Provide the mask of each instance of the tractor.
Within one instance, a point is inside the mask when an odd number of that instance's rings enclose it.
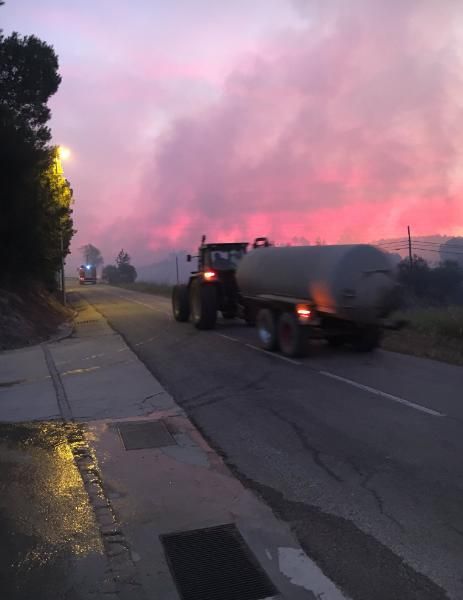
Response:
[[[187,284],[178,284],[174,286],[172,296],[172,304],[174,319],[180,322],[187,322],[190,318],[197,329],[212,329],[216,326],[217,315],[220,311],[225,319],[232,319],[238,316],[239,308],[239,297],[235,274],[238,264],[247,251],[248,243],[243,242],[231,243],[206,243],[206,237],[203,235],[197,256],[186,255],[188,263],[197,258],[197,271],[192,271]]]

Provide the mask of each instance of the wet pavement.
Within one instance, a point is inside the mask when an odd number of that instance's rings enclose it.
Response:
[[[74,461],[71,445],[68,440],[69,431],[61,422],[41,422],[43,423],[0,424],[0,575],[1,597],[6,600],[49,600],[61,598],[68,600],[85,600],[96,597],[105,586],[107,564],[100,536],[82,479]]]

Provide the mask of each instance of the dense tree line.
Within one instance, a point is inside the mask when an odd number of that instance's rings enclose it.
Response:
[[[446,260],[433,267],[424,259],[418,256],[414,256],[411,265],[408,259],[403,259],[398,265],[398,279],[403,286],[408,300],[414,303],[439,305],[446,304],[463,304],[463,268],[457,261]]]
[[[121,250],[116,258],[116,265],[106,265],[103,270],[102,275],[103,279],[111,284],[126,283],[134,283],[137,277],[137,272],[135,268],[131,263],[131,258],[129,254],[122,249]]]
[[[53,48],[33,35],[23,37],[15,32],[6,38],[0,30],[0,242],[1,256],[0,285],[12,285],[32,281],[39,281],[50,287],[54,287],[62,256],[68,254],[70,241],[73,234],[72,209],[72,191],[68,181],[64,178],[60,165],[58,149],[50,144],[51,135],[48,125],[50,110],[47,105],[48,100],[57,90],[61,80],[58,70],[58,60]]]

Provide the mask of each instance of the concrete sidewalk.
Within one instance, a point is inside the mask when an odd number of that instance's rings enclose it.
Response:
[[[209,446],[173,399],[99,314],[82,299],[76,303],[77,315],[74,333],[66,339],[35,347],[0,354],[0,421],[12,423],[35,421],[63,420],[70,448],[84,485],[99,528],[111,579],[96,597],[146,599],[178,600],[180,597],[159,536],[234,523],[276,590],[275,597],[298,600],[309,599],[337,600],[345,597],[304,553],[286,524],[276,519],[271,510],[233,476],[221,459]],[[147,344],[156,332],[147,332]],[[76,434],[75,422],[84,424]]]

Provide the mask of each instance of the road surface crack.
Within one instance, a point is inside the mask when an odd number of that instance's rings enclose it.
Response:
[[[387,518],[392,522],[403,532],[405,532],[405,528],[398,520],[385,510],[384,506],[384,502],[379,492],[372,487],[368,486],[369,483],[372,479],[377,473],[376,471],[371,471],[362,477],[364,478],[360,482],[360,486],[369,493],[374,499],[378,507],[381,514]]]
[[[334,480],[340,483],[345,481],[340,477],[323,461],[321,452],[309,442],[303,429],[298,425],[273,409],[267,407],[266,410],[285,423],[294,431],[302,446],[310,453],[315,464]]]

